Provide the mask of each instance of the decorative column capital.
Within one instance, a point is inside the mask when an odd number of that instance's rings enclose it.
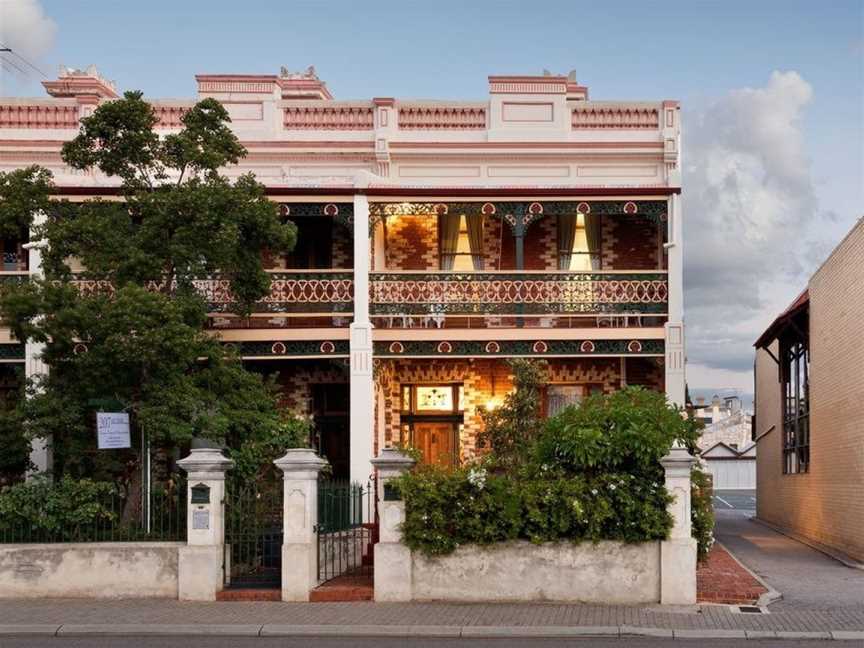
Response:
[[[385,482],[400,475],[409,470],[415,465],[416,461],[396,448],[383,448],[379,453],[378,457],[371,459],[371,463],[378,471],[380,476]]]
[[[690,454],[686,448],[676,445],[671,448],[668,454],[661,459],[660,462],[664,469],[667,478],[682,478],[686,477],[689,480],[692,467],[696,464],[697,460],[694,456]]]
[[[190,480],[203,480],[224,481],[225,472],[233,468],[235,464],[233,460],[225,457],[221,449],[215,448],[194,448],[187,457],[178,461],[177,465],[187,473]]]
[[[285,480],[293,479],[296,480],[317,480],[319,473],[328,463],[316,454],[315,451],[309,448],[293,448],[287,450],[285,455],[273,462],[275,466],[283,472],[283,476]]]

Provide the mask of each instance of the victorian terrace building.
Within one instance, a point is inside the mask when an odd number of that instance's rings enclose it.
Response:
[[[549,414],[593,391],[610,392],[632,383],[666,392],[672,401],[684,405],[680,112],[676,101],[590,101],[587,88],[564,76],[493,76],[488,78],[488,97],[481,101],[402,100],[388,97],[337,102],[311,68],[302,74],[197,75],[198,98],[212,97],[223,103],[232,117],[232,128],[250,153],[229,175],[252,171],[299,230],[298,245],[289,256],[268,259],[273,291],[247,320],[232,315],[232,297],[219,277],[199,281],[211,307],[211,326],[226,344],[235,344],[250,367],[279,376],[286,406],[316,418],[317,443],[338,476],[364,481],[371,472],[370,458],[380,448],[404,441],[421,449],[426,460],[448,464],[474,455],[482,408],[496,406],[511,387],[507,357],[547,358],[550,370],[542,408]],[[73,172],[60,161],[60,146],[76,134],[79,119],[118,94],[93,68],[62,71],[59,79],[44,83],[49,99],[0,99],[0,169],[9,170],[38,162],[54,172],[59,197],[74,201],[117,192],[113,179]],[[39,272],[39,250],[24,250],[22,241],[3,241],[4,280]],[[5,335],[0,351],[5,364],[25,363],[28,375],[40,371],[37,346],[21,344]],[[181,115],[196,99],[152,101],[163,133],[178,129]]]

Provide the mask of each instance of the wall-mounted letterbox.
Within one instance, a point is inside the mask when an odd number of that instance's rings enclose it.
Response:
[[[210,504],[210,487],[202,483],[196,485],[191,487],[191,504]]]

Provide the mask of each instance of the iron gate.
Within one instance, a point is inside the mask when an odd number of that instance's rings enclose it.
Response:
[[[233,492],[227,491],[225,501],[225,532],[224,575],[226,587],[279,587],[281,583],[281,554],[283,538],[282,480],[270,478],[252,482]]]
[[[372,577],[373,547],[378,540],[378,527],[376,490],[374,482],[370,481],[364,485],[340,480],[321,480],[318,484],[318,523],[317,527],[318,579],[323,582],[339,577]]]

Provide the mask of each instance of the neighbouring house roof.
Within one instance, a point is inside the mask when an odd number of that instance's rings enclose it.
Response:
[[[754,347],[759,348],[763,348],[769,346],[779,335],[792,319],[809,308],[809,292],[806,288],[796,298],[788,308],[781,313],[754,343]]]
[[[736,449],[721,441],[716,443],[700,455],[702,459],[749,459],[755,457],[755,444],[751,444],[740,450]]]

